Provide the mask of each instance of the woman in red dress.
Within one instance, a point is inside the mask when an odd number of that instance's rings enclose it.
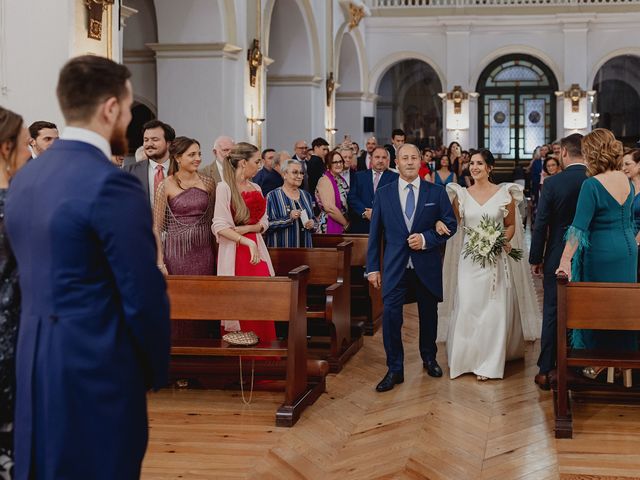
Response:
[[[268,229],[268,220],[266,212],[266,201],[258,185],[249,180],[257,173],[260,163],[260,153],[256,146],[242,142],[235,145],[224,162],[223,180],[217,184],[216,199],[212,229],[218,241],[219,247],[218,251],[217,274],[221,276],[273,276],[274,272],[267,248],[261,234]],[[276,339],[275,323],[262,321],[224,321],[222,327],[223,333],[238,330],[255,332],[261,343],[268,343]]]

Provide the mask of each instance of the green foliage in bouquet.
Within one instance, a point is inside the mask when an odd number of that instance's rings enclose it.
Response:
[[[465,234],[467,235],[467,240],[463,253],[464,258],[470,257],[474,263],[480,264],[484,268],[487,263],[495,266],[498,256],[507,242],[503,223],[497,221],[484,214],[479,224],[475,228],[468,227],[464,227]],[[523,256],[523,250],[512,248],[508,255],[516,261],[520,261]]]

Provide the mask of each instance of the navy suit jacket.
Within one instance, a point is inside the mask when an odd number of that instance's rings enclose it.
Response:
[[[353,174],[348,195],[348,202],[351,225],[348,233],[369,233],[370,221],[361,217],[366,208],[373,208],[374,199],[373,180],[373,175],[372,170],[364,170]],[[378,189],[398,178],[398,174],[389,170],[385,170],[380,178],[378,185]]]
[[[572,224],[582,183],[586,180],[586,165],[574,165],[557,174],[546,178],[543,184],[532,234],[529,262],[533,264],[539,264],[544,262],[544,274],[554,274],[559,265],[565,244],[564,237],[567,228]]]
[[[17,352],[17,394],[15,432],[16,479],[26,480],[35,466],[35,477],[42,479],[95,479],[138,478],[147,442],[146,390],[167,385],[170,339],[169,307],[165,282],[156,265],[156,249],[148,200],[137,179],[113,165],[98,148],[84,142],[58,140],[42,156],[28,163],[12,180],[6,204],[6,228],[18,262],[22,300]]]
[[[123,171],[130,173],[136,177],[140,182],[145,193],[147,200],[148,205],[150,201],[150,191],[148,173],[149,165],[149,161],[150,160],[146,159],[139,162],[136,162],[133,164],[123,166]],[[150,205],[152,210],[153,210],[153,205]]]
[[[382,241],[384,241],[384,256],[382,274],[382,288],[383,298],[397,286],[405,272],[410,258],[418,277],[424,286],[437,298],[442,302],[442,259],[439,248],[451,237],[438,235],[435,230],[435,224],[439,219],[449,228],[452,237],[457,228],[457,223],[451,204],[443,187],[421,180],[416,210],[410,232],[407,228],[401,206],[397,179],[383,187],[377,189],[373,208],[368,245],[367,262],[367,272],[381,271],[380,264]],[[414,233],[423,234],[426,244],[426,249],[415,251],[408,246],[407,238]]]

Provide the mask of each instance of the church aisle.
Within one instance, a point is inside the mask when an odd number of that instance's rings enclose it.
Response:
[[[274,428],[274,413],[281,401],[282,393],[256,392],[252,406],[243,407],[239,391],[164,390],[150,396],[149,409],[151,430],[149,447],[143,470],[143,479],[333,479],[348,480],[381,478],[406,479],[502,480],[513,479],[640,479],[640,411],[637,407],[575,404],[573,440],[554,440],[552,393],[539,391],[533,383],[539,344],[527,344],[525,360],[508,363],[504,380],[479,383],[473,375],[465,375],[453,381],[449,380],[444,345],[439,346],[438,360],[446,375],[440,379],[429,378],[422,370],[417,347],[417,318],[415,305],[406,307],[404,335],[406,361],[405,382],[390,392],[379,394],[373,389],[385,371],[381,333],[365,339],[365,345],[340,374],[327,376],[327,393],[305,412],[295,428]]]

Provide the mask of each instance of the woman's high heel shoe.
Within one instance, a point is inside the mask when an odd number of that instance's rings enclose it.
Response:
[[[623,369],[623,383],[626,388],[630,388],[633,386],[632,383],[632,373],[633,373],[632,369]]]
[[[607,383],[613,383],[614,379],[615,369],[612,367],[595,367],[589,366],[591,367],[586,367],[582,369],[582,375],[590,379],[595,380],[606,370],[607,372]]]

